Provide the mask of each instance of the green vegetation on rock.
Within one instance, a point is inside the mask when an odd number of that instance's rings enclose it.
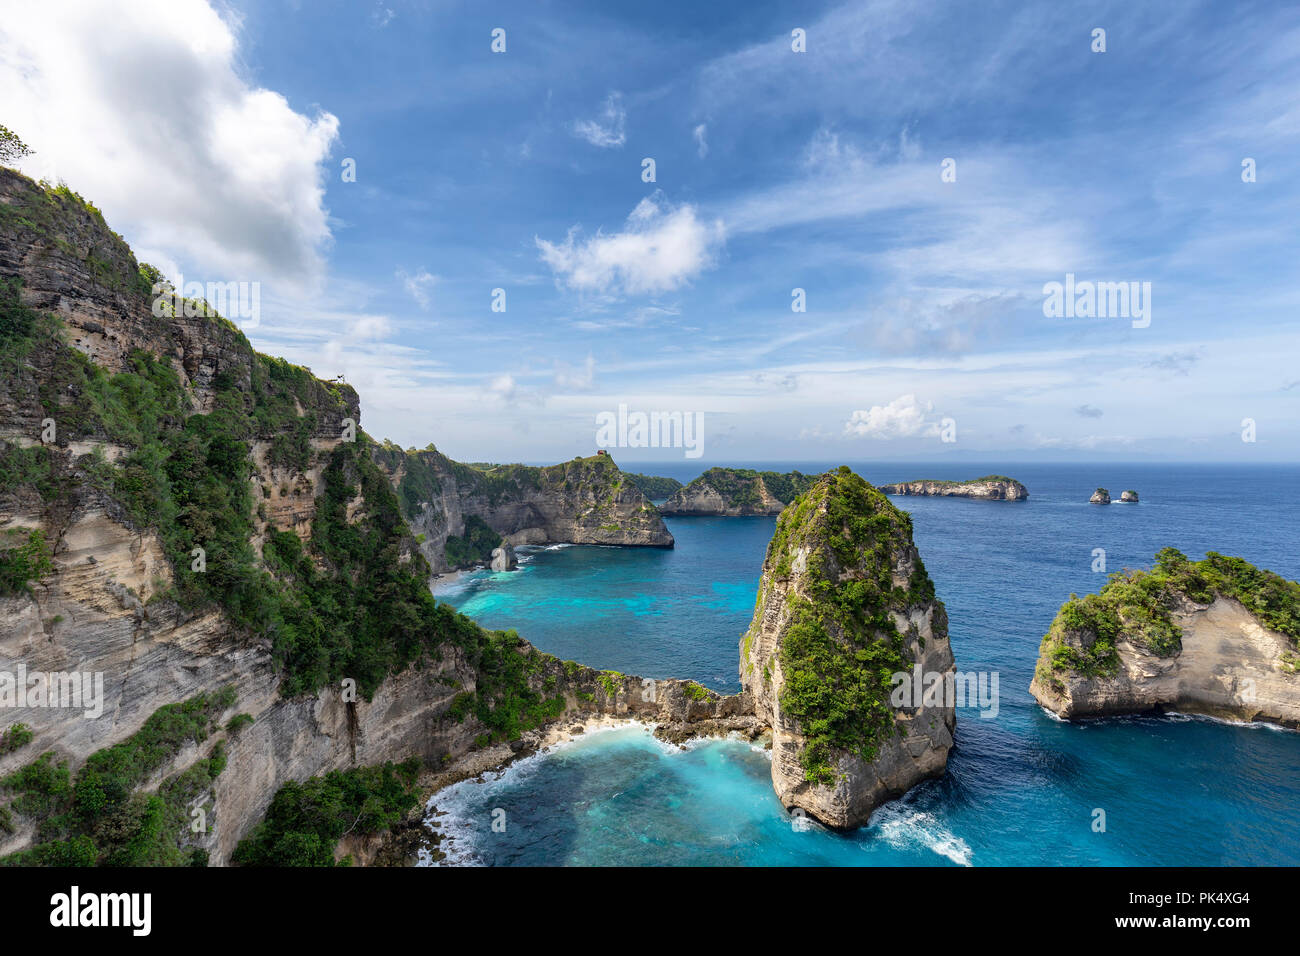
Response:
[[[222,741],[188,768],[164,780],[154,795],[138,789],[190,744],[201,744],[219,728],[219,717],[236,702],[233,687],[214,694],[202,694],[156,710],[137,733],[118,744],[91,754],[72,781],[66,761],[56,763],[53,752],[43,753],[32,762],[0,780],[0,794],[13,796],[6,810],[37,823],[37,842],[34,846],[0,860],[2,865],[105,865],[114,866],[205,865],[206,856],[200,848],[186,845],[191,803],[207,789],[227,764]]]
[[[782,512],[767,553],[767,564],[778,578],[792,575],[796,552],[806,548],[805,596],[793,597],[791,622],[781,641],[780,660],[784,681],[780,696],[781,712],[797,719],[806,742],[801,758],[807,780],[825,785],[834,782],[834,752],[844,750],[871,761],[879,742],[894,732],[894,713],[889,701],[892,674],[910,668],[903,637],[890,614],[936,600],[934,586],[912,544],[911,517],[845,466],[822,477]],[[895,564],[910,554],[913,564],[906,587],[894,585]],[[935,614],[935,628],[946,627],[943,614]]]
[[[171,366],[145,352],[132,353],[130,371],[108,374],[64,342],[61,322],[20,306],[16,284],[0,284],[0,310],[20,352],[39,351],[50,366],[39,382],[44,409],[58,422],[61,436],[100,438],[124,444],[130,450],[114,464],[89,455],[80,459],[81,477],[115,500],[129,524],[157,531],[174,569],[171,597],[190,609],[216,603],[245,632],[271,637],[275,659],[284,667],[283,693],[293,696],[350,676],[367,698],[385,677],[446,641],[474,643],[480,639],[477,626],[434,601],[427,588],[428,564],[413,546],[392,486],[371,457],[372,441],[360,431],[355,442],[340,442],[327,460],[310,539],[304,542],[291,532],[269,531],[262,562],[252,547],[255,524],[252,442],[270,439],[269,459],[286,467],[305,468],[315,413],[296,410],[329,407],[341,416],[349,410],[342,393],[297,366],[253,352],[239,333],[233,345],[248,365],[219,370],[212,381],[213,398],[208,412],[189,414],[190,401]],[[26,543],[0,556],[0,588],[13,589],[47,570],[35,531]],[[56,488],[33,452],[6,445],[0,448],[0,473],[10,485]],[[22,367],[9,367],[0,383],[11,391],[24,386]],[[191,570],[195,548],[204,549],[205,571]],[[366,502],[361,514],[349,516],[347,509],[359,493]]]
[[[5,596],[31,592],[31,584],[49,574],[52,568],[44,533],[41,529],[25,529],[13,528],[0,533],[0,596]]]
[[[817,476],[809,476],[796,471],[784,474],[772,471],[758,471],[750,469],[714,467],[708,470],[685,486],[686,493],[703,486],[709,486],[721,495],[728,506],[735,508],[756,508],[762,505],[762,497],[759,488],[760,480],[770,495],[784,504],[788,504],[814,484]]]
[[[639,487],[643,494],[649,499],[662,499],[667,498],[683,487],[681,482],[672,478],[639,474],[627,473],[626,477]]]
[[[34,735],[30,728],[25,724],[20,722],[12,725],[0,733],[0,755],[8,754],[30,743]]]
[[[1204,560],[1194,562],[1172,547],[1159,551],[1152,571],[1128,570],[1113,574],[1100,592],[1080,598],[1073,594],[1061,607],[1042,643],[1046,667],[1040,666],[1040,677],[1058,686],[1061,674],[1069,673],[1085,677],[1111,677],[1120,666],[1116,643],[1121,636],[1163,658],[1181,652],[1182,631],[1171,614],[1189,601],[1194,606],[1209,606],[1218,596],[1234,599],[1260,620],[1263,625],[1288,637],[1294,643],[1300,641],[1300,584],[1254,566],[1242,559],[1209,552]],[[1066,642],[1065,635],[1073,634],[1080,648]]]
[[[352,863],[349,857],[335,864],[336,845],[346,834],[371,835],[390,829],[418,804],[416,785],[421,761],[412,758],[402,763],[338,770],[301,782],[287,782],[274,796],[264,821],[239,843],[231,859],[236,865],[253,867],[284,866],[328,867]]]
[[[476,691],[458,694],[448,714],[460,721],[472,715],[488,729],[482,744],[516,739],[525,732],[557,718],[564,711],[565,701],[562,694],[547,695],[531,686],[531,678],[538,676],[547,662],[555,662],[555,658],[541,653],[529,645],[513,629],[503,632],[485,632],[485,639],[478,646],[471,660],[477,674]]]

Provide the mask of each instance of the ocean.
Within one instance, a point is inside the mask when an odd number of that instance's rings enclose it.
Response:
[[[786,814],[771,789],[769,760],[762,750],[739,740],[699,740],[684,750],[661,743],[639,726],[602,731],[519,762],[485,780],[460,783],[434,796],[435,822],[454,863],[493,865],[1300,865],[1300,733],[1176,715],[1063,723],[1043,711],[1027,693],[1041,638],[1064,599],[1100,589],[1107,575],[1093,571],[1097,548],[1105,551],[1106,572],[1150,565],[1157,550],[1170,545],[1199,560],[1209,550],[1240,557],[1292,579],[1300,578],[1299,466],[1134,465],[848,463],[871,483],[1003,473],[1024,482],[1031,498],[1021,503],[895,496],[894,503],[912,514],[915,541],[948,612],[957,670],[997,673],[1000,693],[996,717],[961,708],[947,774],[878,809],[867,827],[842,835]],[[436,587],[435,594],[490,628],[512,627],[546,652],[599,668],[650,677],[690,677],[724,694],[738,690],[738,644],[752,614],[761,567],[775,518],[665,518],[677,542],[673,550],[568,546],[525,549],[514,573],[471,572]],[[1139,491],[1141,504],[1089,505],[1096,486]],[[690,462],[623,468],[688,480],[704,469]],[[841,462],[738,465],[817,474]]]

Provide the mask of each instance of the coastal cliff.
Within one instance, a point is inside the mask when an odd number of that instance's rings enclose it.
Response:
[[[1171,547],[1158,553],[1153,570],[1117,573],[1098,594],[1071,598],[1062,606],[1044,639],[1030,691],[1042,706],[1065,718],[1168,711],[1204,714],[1234,720],[1270,722],[1293,728],[1300,726],[1300,585],[1238,559],[1210,552],[1203,561],[1193,562]]]
[[[941,681],[955,674],[945,612],[911,538],[911,519],[865,481],[844,467],[821,477],[782,512],[765,558],[754,619],[741,642],[741,679],[759,718],[772,727],[772,781],[778,796],[787,808],[799,808],[831,827],[845,829],[864,825],[875,807],[944,772],[956,722],[952,701],[922,699],[895,708],[891,699],[892,674],[921,674]]]
[[[238,327],[199,302],[174,300],[156,315],[155,271],[139,263],[94,207],[75,194],[0,168],[0,701],[0,857],[19,864],[224,865],[284,785],[337,770],[417,757],[430,766],[446,766],[588,709],[643,711],[729,726],[741,704],[693,685],[664,683],[648,701],[587,690],[616,678],[543,659],[516,635],[487,631],[433,599],[426,586],[432,569],[403,513],[392,475],[375,464],[386,452],[362,432],[356,391],[254,351]],[[662,525],[637,492],[619,494],[616,465],[586,460],[537,472],[540,491],[588,509],[624,508],[654,541]],[[492,505],[493,478],[480,485]]]
[[[931,480],[919,480],[878,486],[881,492],[888,495],[962,497],[995,500],[1024,501],[1030,496],[1024,484],[1005,476],[992,475],[965,481]]]
[[[467,560],[457,560],[458,548],[448,553],[448,539],[462,538],[478,521],[510,546],[558,543],[672,547],[675,543],[659,512],[630,477],[622,472],[608,454],[597,454],[542,468],[518,464],[473,466],[454,461],[430,446],[423,450],[403,450],[389,442],[374,449],[374,459],[389,476],[424,556],[435,572],[485,562],[476,552]],[[486,546],[488,555],[496,544]]]
[[[809,487],[815,479],[796,471],[785,474],[768,471],[760,472],[749,469],[712,468],[676,492],[658,509],[665,515],[723,516],[776,515],[791,501]]]

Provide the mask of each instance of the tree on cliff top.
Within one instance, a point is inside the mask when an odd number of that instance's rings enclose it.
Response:
[[[32,151],[13,131],[0,124],[0,165],[12,166],[25,157],[32,155]]]

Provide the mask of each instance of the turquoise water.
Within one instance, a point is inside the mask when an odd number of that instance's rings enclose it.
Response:
[[[996,718],[962,709],[947,775],[878,810],[869,827],[845,836],[788,816],[771,792],[767,756],[741,741],[707,741],[684,751],[662,745],[637,727],[602,733],[516,765],[489,783],[465,783],[438,795],[439,827],[451,836],[455,860],[488,864],[935,865],[1300,865],[1300,734],[1176,716],[1062,723],[1045,714],[1027,693],[1039,642],[1062,599],[1100,588],[1105,576],[1091,571],[1094,548],[1105,548],[1108,570],[1148,565],[1155,551],[1170,544],[1199,559],[1209,549],[1240,556],[1292,578],[1300,577],[1300,516],[1289,502],[1300,484],[1300,469],[1166,466],[867,466],[854,468],[875,483],[918,477],[956,478],[1007,470],[1031,489],[1028,503],[895,498],[913,516],[916,541],[948,611],[958,669],[998,673],[1000,697]],[[648,676],[690,676],[720,691],[735,690],[738,637],[749,621],[772,518],[668,518],[678,544],[674,550],[571,547],[531,551],[520,572],[475,572],[440,590],[438,595],[490,627],[514,626],[542,649],[595,666]],[[1098,484],[1141,492],[1140,505],[1088,506],[1087,497]],[[506,832],[491,831],[492,810],[505,810]],[[1094,832],[1095,809],[1105,811],[1106,832]],[[830,463],[794,465],[807,472],[823,471]]]

